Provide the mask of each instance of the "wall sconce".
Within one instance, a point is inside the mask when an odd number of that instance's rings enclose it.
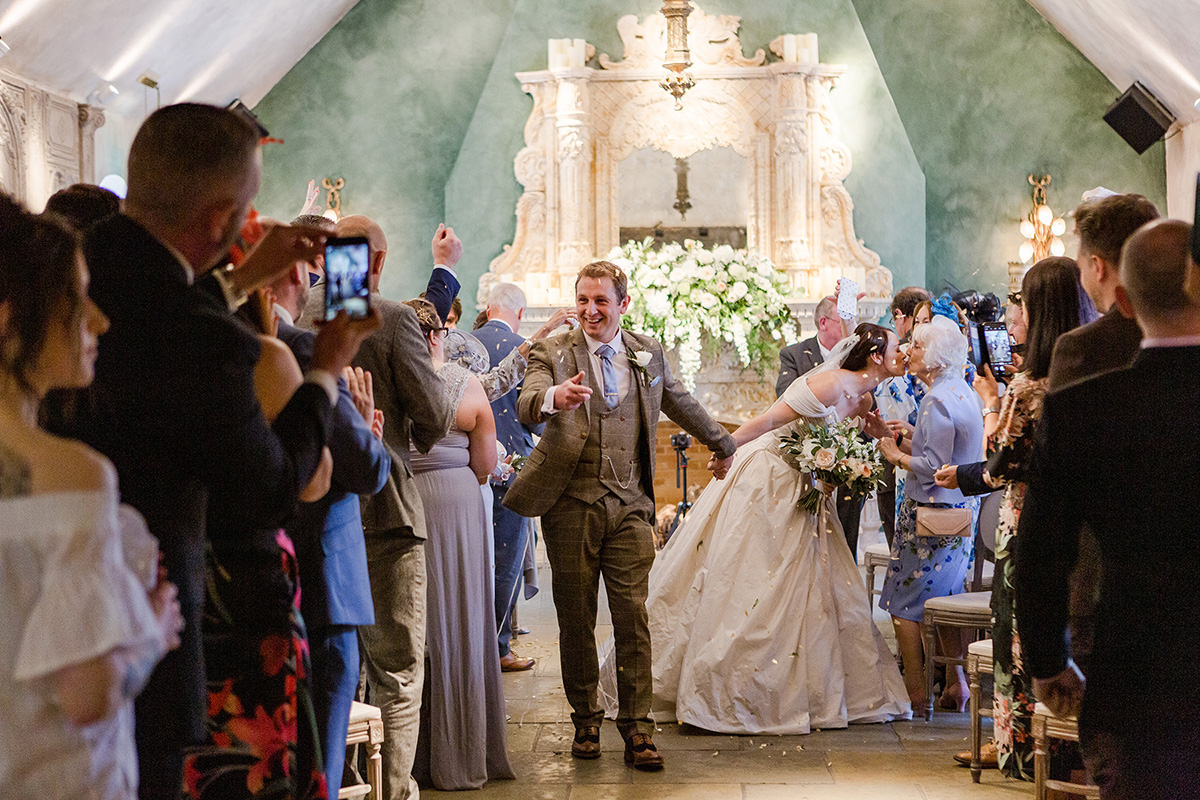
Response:
[[[324,217],[336,223],[340,220],[342,214],[340,209],[341,201],[340,193],[345,184],[344,178],[340,177],[334,180],[327,178],[323,178],[322,185],[327,191],[326,211],[323,214]]]
[[[2,57],[8,53],[11,49],[9,45],[0,38],[0,57]]]
[[[1033,187],[1033,208],[1026,219],[1020,222],[1020,233],[1027,240],[1020,245],[1019,258],[1023,264],[1030,264],[1050,256],[1063,256],[1066,247],[1060,237],[1065,232],[1066,226],[1063,217],[1056,217],[1046,202],[1046,188],[1052,180],[1048,174],[1036,179],[1032,173],[1027,178]]]
[[[119,90],[111,83],[103,83],[98,86],[88,95],[87,100],[90,105],[105,105],[115,97],[119,95]]]
[[[690,0],[664,0],[661,12],[666,19],[667,29],[667,44],[664,59],[664,68],[668,71],[668,75],[659,85],[675,98],[675,110],[682,110],[682,96],[696,84],[691,75],[686,71],[691,65],[688,38],[687,18],[693,9]]]

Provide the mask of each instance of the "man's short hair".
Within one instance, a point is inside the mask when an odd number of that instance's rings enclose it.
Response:
[[[493,285],[488,294],[486,304],[489,307],[495,306],[515,314],[519,313],[526,308],[527,302],[525,293],[516,284],[500,282]]]
[[[1121,282],[1139,317],[1154,319],[1167,318],[1196,306],[1196,301],[1189,296],[1186,290],[1189,273],[1189,260],[1192,225],[1183,221],[1167,219],[1141,227],[1130,239],[1123,251],[1120,266]]]
[[[93,184],[77,183],[56,192],[47,200],[45,212],[56,214],[67,221],[77,230],[84,231],[100,221],[116,215],[120,210],[120,198],[111,191]]]
[[[190,212],[216,199],[224,199],[231,191],[236,198],[259,146],[259,133],[244,118],[233,112],[215,106],[191,103],[182,103],[164,107],[151,114],[141,126],[132,144],[128,162],[128,200],[140,207],[152,209],[165,222],[183,222]]]
[[[932,301],[932,295],[927,289],[917,286],[909,286],[897,292],[892,301],[890,308],[893,313],[898,312],[904,316],[910,318],[914,315],[917,305],[924,301]]]
[[[826,318],[837,319],[837,302],[834,298],[828,297],[823,297],[817,304],[814,310],[813,317],[814,325],[818,325],[821,318]]]
[[[617,301],[621,302],[626,298],[628,290],[628,278],[622,269],[609,261],[599,260],[586,265],[578,273],[575,284],[577,289],[579,280],[586,277],[597,279],[607,278],[611,281],[616,293]]]
[[[1146,198],[1139,194],[1118,194],[1082,203],[1073,213],[1075,225],[1081,248],[1115,266],[1119,263],[1122,245],[1141,226],[1159,217],[1158,209]]]
[[[336,223],[332,220],[321,215],[311,214],[305,214],[295,217],[290,224],[307,227],[318,228],[325,231],[332,232],[336,230]]]

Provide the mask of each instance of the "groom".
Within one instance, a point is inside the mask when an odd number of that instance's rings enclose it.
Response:
[[[564,686],[576,729],[571,755],[586,759],[599,758],[603,711],[597,699],[598,661],[594,635],[599,577],[604,577],[615,636],[619,710],[617,724],[625,742],[625,763],[640,770],[661,770],[663,762],[653,743],[651,656],[647,613],[648,575],[654,559],[653,528],[655,515],[653,473],[656,428],[661,411],[713,451],[715,476],[723,479],[736,448],[732,438],[671,375],[659,341],[620,329],[620,317],[628,310],[627,277],[616,265],[600,260],[582,268],[576,280],[576,302],[581,328],[534,344],[518,406],[519,418],[527,425],[545,424],[544,435],[508,491],[503,504],[525,517],[541,516],[560,631],[560,655]]]

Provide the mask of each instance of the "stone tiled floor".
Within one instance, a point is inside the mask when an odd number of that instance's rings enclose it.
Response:
[[[504,675],[508,718],[508,745],[517,780],[493,782],[472,796],[485,800],[620,800],[636,798],[667,800],[948,800],[961,798],[1008,800],[1033,796],[1031,784],[1003,780],[995,771],[984,771],[981,785],[972,784],[968,769],[955,765],[951,755],[970,746],[967,715],[939,712],[931,724],[921,721],[855,726],[845,730],[816,731],[806,736],[722,736],[675,724],[662,724],[654,739],[667,764],[662,773],[640,773],[624,766],[621,739],[610,721],[602,729],[602,758],[592,762],[572,759],[569,752],[573,730],[560,680],[556,623],[549,587],[549,570],[542,557],[540,566],[543,589],[533,600],[519,603],[519,622],[533,632],[516,640],[515,652],[539,659],[534,671]],[[876,610],[876,622],[893,647],[893,635],[885,613]],[[602,610],[598,642],[610,634],[606,611]],[[463,797],[456,793],[424,791],[424,799]]]

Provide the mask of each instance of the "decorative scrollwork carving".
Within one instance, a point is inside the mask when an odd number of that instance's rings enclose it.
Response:
[[[587,144],[584,134],[578,128],[568,128],[559,130],[559,137],[558,158],[560,162],[573,161],[581,157]]]
[[[835,181],[839,182],[844,180],[851,173],[852,159],[848,146],[840,142],[827,142],[821,152],[822,183],[826,183]]]
[[[775,153],[777,157],[788,156],[798,156],[807,153],[808,147],[807,134],[804,123],[797,121],[780,124],[776,130],[775,143]]]
[[[522,149],[515,160],[515,174],[518,181],[528,189],[536,191],[543,191],[545,187],[546,160],[541,150],[533,147],[527,147]]]
[[[762,66],[767,58],[762,48],[749,58],[744,57],[738,33],[741,18],[729,15],[710,16],[693,3],[693,9],[688,19],[688,46],[694,63],[703,65]],[[614,61],[606,54],[599,55],[599,64],[605,70],[620,70],[654,68],[662,66],[667,44],[665,16],[655,12],[641,21],[634,15],[626,15],[618,19],[617,26],[624,48],[624,58],[620,61]]]

